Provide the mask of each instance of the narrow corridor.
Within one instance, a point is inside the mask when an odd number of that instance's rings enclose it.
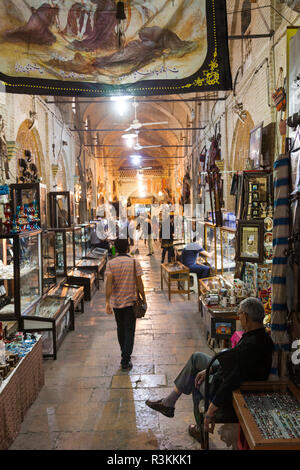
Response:
[[[140,253],[138,257],[144,271],[144,281],[148,304],[146,318],[137,320],[136,337],[132,360],[133,368],[127,373],[120,369],[120,355],[114,318],[106,315],[103,282],[91,302],[85,302],[85,313],[76,315],[75,331],[68,333],[58,353],[58,361],[44,360],[45,372],[45,384],[38,397],[26,415],[20,432],[10,449],[17,450],[116,450],[201,449],[200,444],[188,435],[188,424],[194,423],[192,400],[191,396],[182,396],[177,405],[174,419],[168,419],[144,405],[147,398],[156,399],[166,396],[172,389],[174,379],[191,354],[198,350],[213,354],[206,344],[202,330],[196,295],[192,295],[190,301],[175,293],[169,303],[166,291],[160,291],[160,246],[155,242],[155,256],[148,257],[146,247],[140,245]],[[211,448],[226,449],[228,445],[220,439],[228,434],[228,425],[217,425],[211,441]]]

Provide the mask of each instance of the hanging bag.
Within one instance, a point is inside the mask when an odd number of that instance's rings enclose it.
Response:
[[[140,293],[138,287],[138,283],[136,269],[136,264],[135,259],[133,260],[134,264],[134,274],[136,285],[136,301],[134,305],[133,306],[134,313],[136,318],[143,318],[145,315],[147,309],[147,305],[143,302],[143,300],[140,295]]]

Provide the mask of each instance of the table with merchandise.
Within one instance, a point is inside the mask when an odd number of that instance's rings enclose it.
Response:
[[[279,380],[274,382],[250,382],[242,384],[239,389],[233,392],[233,405],[243,432],[249,447],[252,450],[300,450],[300,390],[290,381]]]

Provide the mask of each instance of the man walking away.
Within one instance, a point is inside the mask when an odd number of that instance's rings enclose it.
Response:
[[[129,246],[128,239],[116,239],[115,245],[118,255],[107,263],[106,272],[106,313],[110,315],[114,313],[117,325],[117,331],[118,339],[121,351],[121,366],[124,371],[132,368],[131,355],[133,350],[134,342],[136,320],[133,308],[136,298],[136,277],[139,292],[145,304],[146,300],[142,278],[142,269],[139,262],[129,255]],[[134,262],[136,270],[136,275],[135,277]]]

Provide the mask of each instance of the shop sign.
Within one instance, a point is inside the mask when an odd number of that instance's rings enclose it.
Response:
[[[232,82],[229,63],[226,6],[226,0],[153,0],[146,2],[142,0],[124,1],[124,14],[122,18],[118,18],[115,0],[87,0],[83,3],[76,0],[8,0],[0,3],[1,31],[1,48],[0,52],[1,70],[0,78],[4,83],[6,92],[28,94],[101,97],[101,96],[132,95],[136,96],[199,92],[231,89]]]

